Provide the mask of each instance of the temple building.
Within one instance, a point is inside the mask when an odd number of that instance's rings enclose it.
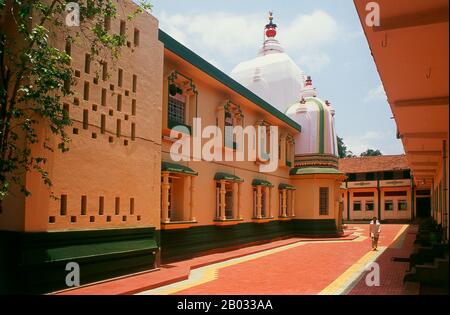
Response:
[[[27,189],[33,193],[29,198],[15,193],[5,201],[0,220],[0,292],[42,293],[65,288],[66,263],[77,262],[83,271],[82,284],[153,269],[161,264],[206,253],[301,235],[335,237],[341,235],[343,219],[368,219],[372,212],[380,211],[382,219],[412,219],[413,188],[407,166],[391,165],[389,169],[362,165],[356,170],[352,162],[339,161],[335,125],[336,112],[330,102],[320,97],[311,80],[291,59],[276,38],[277,29],[272,13],[265,28],[265,39],[256,58],[239,64],[228,76],[158,28],[158,21],[146,12],[131,20],[126,17],[136,8],[132,1],[120,0],[123,10],[118,18],[107,22],[109,32],[126,34],[129,40],[118,61],[105,60],[97,70],[91,62],[88,48],[79,43],[71,45],[54,38],[56,45],[70,54],[76,81],[76,94],[63,100],[73,122],[69,130],[72,141],[68,153],[44,151],[41,143],[33,145],[31,151],[49,156],[49,176],[54,182],[49,192],[36,172],[29,172],[26,177]],[[278,127],[277,144],[259,134],[247,135],[247,142],[256,146],[279,147],[277,170],[267,173],[260,170],[268,162],[265,158],[246,162],[195,159],[198,152],[188,151],[185,161],[174,161],[170,150],[183,134],[189,137],[200,133],[194,122],[200,117],[202,126],[218,126],[225,139],[225,127]],[[240,145],[236,142],[215,149],[218,153],[236,155]],[[41,123],[39,133],[55,141],[50,131]],[[359,189],[357,182],[370,182],[369,186]],[[393,216],[385,206],[392,200]],[[203,138],[198,144],[202,147],[208,142]]]

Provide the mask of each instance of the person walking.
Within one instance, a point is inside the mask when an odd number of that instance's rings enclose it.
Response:
[[[379,237],[381,230],[381,225],[377,218],[378,217],[373,217],[373,218],[370,223],[369,234],[372,240],[372,250],[375,251],[377,250],[378,243]]]

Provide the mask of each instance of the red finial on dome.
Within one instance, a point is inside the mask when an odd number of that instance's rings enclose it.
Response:
[[[308,76],[306,82],[305,81],[305,86],[312,86],[312,81],[311,76]]]
[[[269,24],[267,24],[265,28],[266,30],[266,36],[270,38],[274,38],[277,34],[276,27],[277,29],[277,25],[273,23],[273,12],[269,12]]]

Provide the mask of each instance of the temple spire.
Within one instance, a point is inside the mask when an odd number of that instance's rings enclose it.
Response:
[[[264,31],[264,42],[263,47],[260,51],[259,55],[265,55],[275,53],[283,53],[284,51],[277,39],[275,39],[275,38],[277,34],[277,25],[273,23],[274,18],[273,16],[273,12],[269,12],[269,24],[266,25]]]

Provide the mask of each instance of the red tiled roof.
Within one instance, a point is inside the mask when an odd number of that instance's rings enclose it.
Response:
[[[347,174],[352,173],[361,173],[372,172],[385,171],[402,170],[406,170],[410,169],[405,155],[387,155],[389,156],[367,157],[345,158],[339,160],[339,170]]]

